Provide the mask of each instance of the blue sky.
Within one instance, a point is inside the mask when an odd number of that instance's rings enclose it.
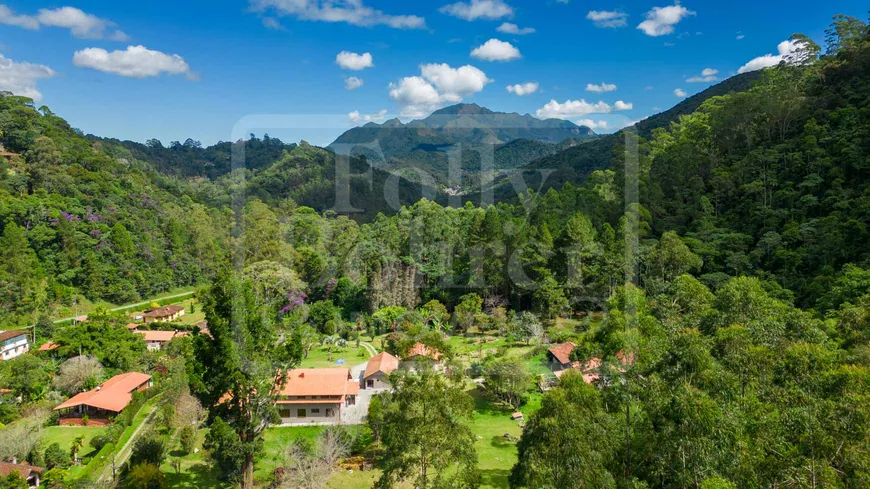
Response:
[[[867,3],[860,1],[771,2],[755,0],[666,2],[662,0],[612,2],[583,0],[493,0],[390,2],[383,0],[275,0],[118,2],[106,0],[84,0],[58,4],[40,0],[16,0],[0,5],[0,88],[33,96],[86,133],[142,141],[154,137],[166,142],[191,138],[209,144],[251,132],[325,145],[354,124],[396,116],[413,117],[458,101],[473,102],[495,110],[559,117],[594,125],[597,132],[609,132],[678,103],[681,99],[739,71],[771,64],[789,45],[781,44],[794,32],[803,32],[821,44],[832,16],[841,13],[867,19]],[[348,77],[360,78],[364,84],[352,91],[345,88]],[[498,30],[505,22],[518,26],[512,33]]]

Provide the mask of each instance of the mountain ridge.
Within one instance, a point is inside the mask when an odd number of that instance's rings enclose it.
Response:
[[[405,123],[396,118],[387,120],[380,124],[373,122],[346,131],[327,147],[339,154],[363,156],[373,165],[386,171],[397,172],[410,168],[428,172],[439,184],[446,185],[450,174],[448,148],[461,145],[462,150],[460,167],[464,178],[475,179],[490,166],[500,171],[514,169],[529,163],[534,159],[554,153],[562,147],[556,146],[566,141],[589,139],[599,137],[590,128],[560,119],[540,119],[528,114],[499,112],[474,104],[457,104],[437,110],[425,118],[412,120]],[[519,140],[530,147],[517,151],[515,146],[499,152],[502,146]],[[488,151],[494,151],[492,165],[485,163]],[[553,145],[548,149],[542,148],[539,143]]]

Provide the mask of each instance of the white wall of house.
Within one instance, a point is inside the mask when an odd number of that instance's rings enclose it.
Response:
[[[147,350],[150,351],[158,351],[162,349],[163,342],[155,341],[150,341],[152,342],[147,342]]]
[[[337,420],[340,413],[340,404],[323,404],[313,402],[309,404],[278,404],[279,415],[285,424],[290,423],[308,421],[326,421],[333,418]]]
[[[363,384],[363,388],[368,389],[389,389],[392,387],[387,380],[388,376],[381,372],[376,372],[364,380]]]
[[[27,335],[22,335],[22,336],[11,338],[5,341],[0,347],[0,357],[3,360],[10,360],[28,352],[29,350],[29,344]]]

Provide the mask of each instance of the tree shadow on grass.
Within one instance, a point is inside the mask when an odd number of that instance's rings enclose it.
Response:
[[[181,488],[186,489],[220,488],[225,486],[216,479],[214,471],[210,470],[206,464],[198,464],[184,468],[178,475],[174,471],[166,473],[166,487],[177,489]]]
[[[491,444],[493,447],[500,448],[512,447],[516,445],[516,441],[512,440],[513,439],[506,438],[502,435],[498,436],[493,436],[491,440]]]
[[[505,404],[498,404],[494,402],[483,392],[477,389],[472,389],[467,392],[473,397],[475,405],[475,411],[482,414],[494,416],[508,416],[515,411],[509,406]]]
[[[484,470],[478,470],[481,478],[481,487],[490,488],[505,489],[509,488],[508,478],[511,470],[505,469],[488,469]]]

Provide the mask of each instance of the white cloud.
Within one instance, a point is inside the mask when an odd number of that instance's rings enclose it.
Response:
[[[655,7],[646,14],[646,19],[636,27],[641,30],[646,34],[650,36],[659,36],[671,34],[675,31],[674,26],[680,22],[686,16],[696,15],[696,13],[687,9],[678,3],[674,5],[665,7]]]
[[[507,87],[507,91],[516,95],[520,96],[524,96],[532,94],[538,91],[539,87],[539,83],[535,82],[528,82],[520,84],[512,85]]]
[[[517,25],[509,22],[505,22],[498,27],[497,31],[504,33],[518,35],[523,35],[532,34],[536,32],[535,28],[527,27],[521,28]]]
[[[7,25],[19,27],[32,30],[37,30],[40,26],[38,19],[34,16],[22,15],[17,15],[5,5],[0,5],[0,23]]]
[[[450,96],[454,95],[459,98],[482,91],[486,85],[492,81],[479,69],[470,65],[466,65],[458,68],[453,68],[446,64],[427,64],[421,66],[421,72],[422,76],[436,87],[440,93]]]
[[[364,70],[362,69],[373,67],[373,59],[371,54],[367,52],[361,55],[359,54],[347,51],[341,51],[336,57],[336,63],[343,69],[355,71]]]
[[[587,84],[586,91],[600,93],[613,91],[617,90],[617,85],[605,83],[602,83],[598,85],[592,84]]]
[[[675,96],[681,98],[685,98],[687,95],[687,93],[683,90],[684,89],[678,88],[673,91]]]
[[[364,82],[361,78],[352,76],[345,79],[344,85],[347,90],[354,90],[363,86]]]
[[[588,12],[586,18],[592,21],[596,27],[605,28],[614,28],[623,27],[627,25],[628,14],[623,12],[615,11],[595,11],[593,10]]]
[[[471,2],[459,2],[443,6],[439,11],[443,13],[469,21],[480,19],[494,20],[513,16],[513,9],[501,0],[471,0]]]
[[[702,72],[700,76],[695,76],[685,80],[689,83],[707,83],[717,81],[718,79],[719,70],[714,69],[710,68],[705,68]]]
[[[364,5],[361,0],[249,0],[250,9],[256,12],[274,11],[278,15],[294,16],[302,20],[312,21],[333,22],[337,23],[342,22],[357,26],[366,27],[382,25],[400,29],[417,29],[426,27],[424,18],[414,15],[391,15]]]
[[[373,122],[379,123],[384,121],[388,112],[385,108],[374,114],[362,114],[358,111],[349,112],[348,117],[351,122],[355,124],[362,122],[364,123]]]
[[[741,34],[738,34],[736,37],[737,40],[741,40],[745,38],[745,35]]]
[[[262,22],[263,26],[269,29],[278,30],[285,30],[283,26],[280,21],[274,18],[270,17],[263,17]]]
[[[117,30],[108,36],[109,40],[120,42],[127,42],[131,40],[131,37],[122,31]]]
[[[520,51],[515,47],[509,43],[493,38],[482,45],[476,48],[471,52],[471,56],[482,60],[491,61],[509,61],[522,58]]]
[[[585,126],[593,130],[598,129],[607,129],[608,125],[607,121],[602,120],[596,121],[589,119],[583,119],[581,120],[577,120],[576,123],[581,126]]]
[[[540,118],[551,118],[572,119],[582,117],[591,114],[602,114],[611,113],[615,111],[631,110],[634,104],[618,101],[612,106],[605,102],[590,103],[582,99],[580,100],[568,100],[563,103],[552,100],[543,107],[536,111],[536,115]]]
[[[52,10],[42,9],[38,13],[37,18],[41,25],[66,28],[76,37],[82,38],[97,39],[102,38],[110,22],[86,13],[79,9],[67,6]]]
[[[25,62],[16,62],[7,58],[0,54],[0,90],[12,92],[13,94],[30,98],[37,102],[42,99],[42,94],[37,90],[37,80],[51,78],[57,76],[56,72],[47,66]]]
[[[67,6],[54,9],[40,9],[36,15],[17,15],[5,5],[0,5],[0,23],[32,30],[38,30],[41,26],[65,28],[69,30],[74,37],[89,39],[99,39],[106,38],[110,40],[124,42],[129,40],[129,36],[122,31],[112,29],[117,25],[110,21],[85,12],[77,8]]]
[[[794,42],[787,40],[780,43],[777,47],[778,53],[777,55],[769,54],[755,58],[739,68],[738,73],[742,74],[746,72],[755,71],[766,68],[775,66],[785,60],[786,56],[797,50],[797,46]]]
[[[453,68],[446,64],[425,64],[420,66],[421,75],[402,78],[399,82],[390,84],[390,96],[400,104],[402,117],[422,117],[448,103],[456,103],[461,102],[463,98],[481,92],[486,85],[492,82],[484,72],[473,66],[467,65],[457,68]]]
[[[150,50],[141,45],[137,46],[129,46],[124,50],[117,50],[109,52],[101,48],[88,48],[74,52],[73,63],[79,67],[90,68],[100,71],[135,78],[143,78],[157,76],[161,74],[175,75],[184,74],[191,79],[197,78],[185,60],[177,54],[170,55],[159,51]]]
[[[394,99],[403,107],[402,114],[407,117],[415,117],[427,110],[433,110],[444,102],[441,96],[432,84],[421,77],[417,76],[401,78],[398,84],[390,83],[390,96]]]

